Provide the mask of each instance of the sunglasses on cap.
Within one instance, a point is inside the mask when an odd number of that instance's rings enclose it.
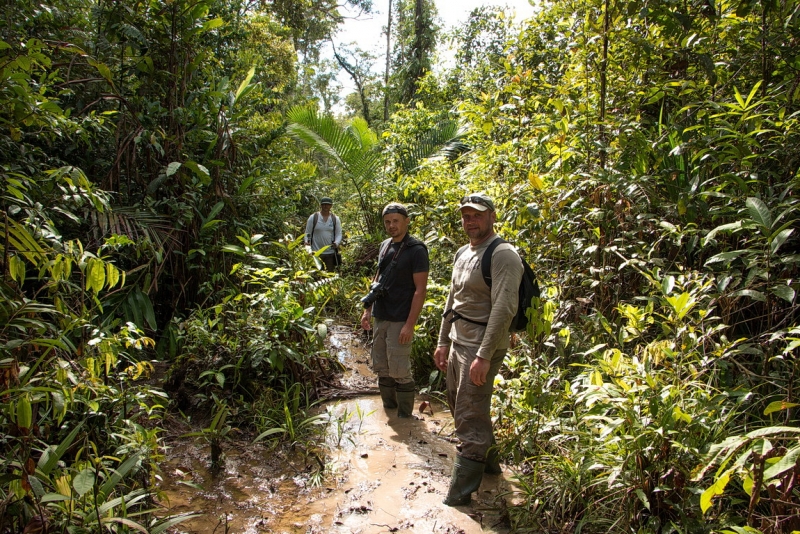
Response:
[[[399,204],[388,204],[384,209],[382,213],[382,217],[388,214],[392,214],[396,213],[408,217],[408,213],[405,207]]]
[[[482,196],[476,195],[469,195],[462,198],[460,203],[462,207],[467,204],[475,204],[483,206],[487,208],[492,211],[495,209],[492,201]]]

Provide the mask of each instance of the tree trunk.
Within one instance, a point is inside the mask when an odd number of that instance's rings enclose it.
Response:
[[[383,118],[384,122],[388,121],[389,115],[389,81],[391,53],[391,39],[392,17],[392,0],[389,0],[388,15],[386,34],[386,57],[385,64],[384,87]]]

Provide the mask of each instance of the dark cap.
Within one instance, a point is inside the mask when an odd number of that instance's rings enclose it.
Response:
[[[480,211],[487,211],[485,210],[496,211],[493,202],[490,197],[483,193],[474,193],[462,198],[459,209],[466,207],[470,207]]]
[[[332,199],[329,197],[321,197],[319,203],[321,204],[319,205],[328,204],[332,205],[333,203]]]
[[[390,203],[385,206],[382,212],[382,217],[388,214],[397,213],[402,215],[408,218],[408,213],[407,208],[403,205],[399,203]]]

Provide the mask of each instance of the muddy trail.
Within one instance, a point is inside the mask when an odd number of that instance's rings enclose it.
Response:
[[[331,414],[333,422],[326,426],[324,455],[313,455],[317,468],[309,469],[308,451],[272,450],[265,446],[246,442],[228,442],[224,447],[226,458],[223,468],[215,474],[209,470],[209,449],[189,439],[174,440],[161,467],[161,504],[171,513],[195,511],[203,514],[173,528],[170,532],[194,534],[307,533],[500,533],[509,532],[504,512],[511,486],[508,469],[501,475],[486,475],[470,506],[452,507],[443,505],[455,453],[450,412],[441,404],[421,394],[416,396],[414,419],[398,419],[395,411],[385,412],[375,387],[376,381],[368,366],[369,358],[367,347],[347,328],[333,326],[329,332],[329,351],[338,357],[346,370],[341,380],[345,388],[375,393],[326,403],[319,411]]]

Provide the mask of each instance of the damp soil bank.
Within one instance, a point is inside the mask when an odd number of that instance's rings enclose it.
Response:
[[[346,327],[330,327],[329,347],[346,369],[341,382],[344,387],[364,393],[343,400],[331,401],[320,409],[332,414],[324,444],[318,444],[323,454],[311,453],[317,462],[308,463],[309,450],[273,449],[246,441],[228,441],[225,446],[225,465],[216,474],[209,469],[209,450],[188,438],[173,441],[161,466],[160,503],[171,513],[194,511],[203,514],[172,528],[171,533],[201,534],[298,533],[508,533],[504,510],[511,491],[510,472],[485,476],[470,505],[452,508],[441,504],[448,487],[455,450],[452,435],[452,418],[444,405],[419,394],[416,398],[414,419],[397,419],[396,410],[386,413],[382,407],[368,363],[368,354],[361,340]]]

